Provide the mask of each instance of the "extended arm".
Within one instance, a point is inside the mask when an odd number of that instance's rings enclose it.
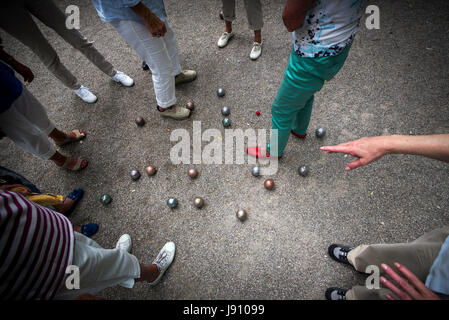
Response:
[[[303,25],[306,15],[312,4],[313,0],[288,0],[282,14],[282,17],[284,24],[289,32],[292,32]]]
[[[145,24],[148,29],[154,37],[163,37],[167,31],[166,27],[164,22],[157,17],[152,11],[141,2],[139,2],[136,6],[130,7],[135,13],[141,17]]]

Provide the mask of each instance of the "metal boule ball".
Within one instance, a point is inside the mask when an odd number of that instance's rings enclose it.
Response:
[[[264,187],[268,190],[272,190],[275,186],[274,180],[272,179],[266,179],[264,182]]]
[[[256,166],[252,167],[251,171],[252,175],[256,177],[260,176],[260,168],[259,166]]]
[[[200,197],[195,197],[193,203],[195,207],[200,209],[201,208],[204,206],[204,200]]]
[[[195,168],[190,168],[188,171],[188,173],[189,177],[193,179],[197,177],[198,175],[198,170]]]
[[[100,201],[101,203],[105,205],[110,203],[112,200],[111,196],[107,194],[105,194],[101,196]]]
[[[231,123],[230,119],[226,117],[226,119],[225,117],[222,121],[223,126],[225,127],[229,127],[231,124]]]
[[[130,175],[133,180],[137,180],[139,179],[141,175],[139,171],[137,170],[132,170],[130,173]]]
[[[150,166],[147,166],[145,170],[146,170],[146,173],[150,176],[154,175],[155,173],[156,175],[157,169],[152,165],[148,165]]]
[[[298,172],[300,175],[304,177],[308,175],[309,174],[309,170],[308,167],[304,166],[300,166],[302,167],[299,167]]]
[[[177,199],[173,198],[169,198],[167,201],[167,206],[171,208],[172,209],[176,208],[178,204],[178,203]]]
[[[323,128],[318,128],[315,133],[317,138],[323,138],[326,134],[326,130]]]
[[[222,115],[226,116],[230,115],[230,108],[225,106],[223,107],[222,107],[221,111]]]
[[[145,121],[142,117],[138,117],[135,119],[135,123],[139,126],[143,126],[145,125]]]
[[[241,209],[237,211],[236,216],[239,220],[243,222],[244,221],[246,220],[248,216],[246,211],[242,209]]]
[[[225,90],[223,88],[219,88],[218,87],[217,92],[218,97],[223,97],[225,94]]]
[[[190,110],[193,110],[194,108],[195,107],[193,102],[192,101],[188,101],[186,104],[186,108]]]

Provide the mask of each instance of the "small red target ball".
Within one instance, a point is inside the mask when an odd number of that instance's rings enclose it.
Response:
[[[260,116],[258,115],[260,115],[260,111],[258,109],[256,112],[256,115]]]

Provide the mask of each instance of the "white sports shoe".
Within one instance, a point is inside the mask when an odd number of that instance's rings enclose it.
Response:
[[[253,60],[255,60],[260,57],[260,56],[262,52],[262,43],[254,42],[253,45],[253,47],[250,54],[250,58]]]
[[[159,276],[154,281],[149,283],[151,287],[159,283],[163,275],[167,269],[168,269],[172,262],[174,258],[175,254],[175,244],[172,242],[167,242],[161,250],[158,255],[153,262],[157,267],[159,271]]]
[[[112,78],[115,82],[120,83],[125,86],[128,87],[129,87],[133,86],[134,82],[132,78],[122,72],[118,71],[117,72]]]
[[[78,90],[74,90],[75,94],[79,96],[82,100],[88,103],[93,103],[97,101],[97,98],[88,88],[81,85],[79,89]]]
[[[227,33],[229,32],[224,32],[220,37],[217,44],[218,46],[218,47],[222,48],[226,46],[228,44],[229,40],[233,38],[235,34],[233,32]]]
[[[118,249],[126,251],[130,253],[131,251],[132,244],[131,237],[127,234],[123,234],[119,239],[116,245],[116,249]]]
[[[160,114],[163,118],[164,117],[172,118],[177,120],[181,120],[185,119],[189,117],[191,112],[189,109],[179,106],[175,105],[169,108],[163,109],[165,111],[161,112],[160,110]]]

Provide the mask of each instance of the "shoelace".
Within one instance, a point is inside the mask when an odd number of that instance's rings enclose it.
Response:
[[[164,251],[162,254],[157,257],[153,263],[156,264],[157,267],[160,273],[161,266],[160,268],[160,266],[162,262],[166,259],[167,255],[166,251],[165,253]]]

